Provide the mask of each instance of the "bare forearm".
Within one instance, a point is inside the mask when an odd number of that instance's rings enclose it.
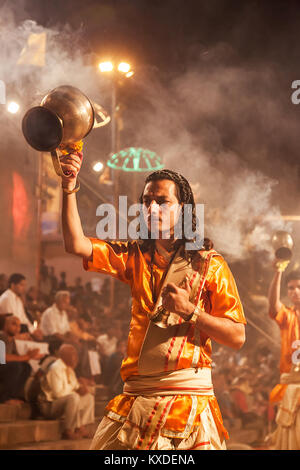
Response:
[[[199,329],[203,331],[211,338],[217,342],[223,345],[230,347],[234,349],[240,349],[243,345],[245,341],[245,329],[243,323],[236,323],[231,319],[215,317],[203,311],[200,311],[196,321],[196,325]]]
[[[30,360],[31,359],[29,355],[28,354],[24,355],[8,354],[6,356],[6,362],[26,362]]]
[[[89,239],[84,235],[78,211],[76,197],[76,193],[69,191],[74,191],[79,171],[81,167],[81,158],[76,154],[69,154],[60,158],[62,169],[65,176],[62,177],[63,196],[62,213],[62,225],[65,248],[67,252],[80,256],[88,258],[92,255],[92,245]]]
[[[269,300],[269,312],[272,317],[275,317],[281,308],[282,304],[280,300],[280,286],[281,282],[282,274],[280,271],[276,271],[275,275],[274,276],[270,285],[268,298]]]
[[[205,332],[210,337],[219,343],[236,349],[241,348],[245,341],[245,329],[243,323],[237,323],[230,319],[222,317],[220,318],[209,314],[201,310],[196,313],[196,327]],[[176,312],[186,321],[194,321],[192,316],[195,309],[195,305],[189,301],[190,289],[188,285],[184,288],[180,288],[173,283],[168,283],[162,292],[162,305],[167,311]]]
[[[78,211],[76,198],[76,194],[68,194],[63,191],[62,219],[62,225],[65,248],[67,252],[75,254],[79,256],[88,257],[92,256],[92,245],[89,239],[84,235],[81,222]]]

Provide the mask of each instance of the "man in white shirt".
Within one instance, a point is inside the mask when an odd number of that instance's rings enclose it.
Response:
[[[71,333],[71,330],[66,310],[70,305],[70,293],[67,291],[58,291],[55,296],[55,301],[53,305],[45,310],[41,318],[41,322],[40,326],[42,331],[45,336],[54,336],[59,339],[63,340],[63,341],[70,337]]]
[[[106,385],[111,378],[111,372],[108,366],[109,360],[112,355],[116,353],[117,349],[117,344],[120,339],[122,335],[122,331],[115,323],[111,323],[111,325],[107,327],[107,333],[99,335],[97,339],[98,347],[101,357],[102,379]]]
[[[25,292],[26,288],[26,280],[24,275],[18,273],[14,273],[9,277],[8,284],[9,288],[0,296],[0,313],[5,314],[9,313],[19,318],[21,324],[26,326],[30,335],[35,339],[40,340],[42,339],[42,335],[40,330],[36,329],[30,321],[25,312],[24,305],[22,300],[22,296]],[[21,340],[22,334],[18,336]],[[30,339],[28,336],[26,339]]]
[[[63,437],[69,439],[77,439],[81,437],[87,437],[88,435],[85,425],[94,422],[94,397],[85,385],[79,383],[75,374],[74,370],[78,362],[78,355],[76,350],[71,344],[63,344],[60,348],[58,354],[59,358],[50,366],[46,375],[42,380],[41,385],[42,392],[39,398],[39,404],[40,410],[45,417],[50,418],[56,418],[64,416],[64,428]]]

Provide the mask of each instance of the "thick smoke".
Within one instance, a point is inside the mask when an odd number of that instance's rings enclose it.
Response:
[[[54,88],[61,85],[69,84],[79,88],[94,101],[102,100],[108,85],[96,70],[90,55],[82,53],[82,39],[80,30],[72,31],[67,23],[63,29],[45,28],[30,19],[17,23],[9,1],[1,8],[0,22],[0,79],[6,83],[7,97],[22,102],[18,120],[18,115],[13,123],[4,119],[2,131],[14,136],[16,131],[16,123],[20,125],[20,119],[30,107],[38,105],[43,97]],[[45,66],[38,66],[27,63],[18,64],[23,49],[27,47],[27,41],[31,34],[46,34],[46,45],[44,58]]]
[[[297,180],[285,179],[284,171],[288,172],[283,159],[279,163],[271,154],[276,144],[289,138],[295,130],[295,123],[287,119],[284,107],[290,105],[287,92],[287,102],[283,104],[280,92],[282,84],[278,80],[276,67],[268,64],[231,64],[233,50],[220,44],[214,50],[206,51],[188,66],[186,72],[162,85],[159,79],[154,75],[151,82],[143,79],[137,82],[151,106],[151,112],[145,113],[138,109],[132,120],[132,125],[143,122],[138,140],[154,147],[164,160],[165,166],[179,171],[191,181],[198,202],[205,204],[205,234],[212,238],[217,249],[226,254],[230,260],[238,260],[249,257],[253,252],[265,252],[268,261],[273,254],[270,241],[274,232],[278,230],[292,231],[292,225],[283,221],[281,217],[282,200],[290,198],[281,190],[289,188],[288,194],[297,189]],[[278,179],[273,177],[274,171],[267,171],[278,164]],[[234,145],[230,146],[229,135]]]
[[[185,71],[162,81],[158,71],[147,69],[136,74],[133,83],[139,95],[143,97],[146,106],[129,105],[124,114],[125,130],[132,138],[128,145],[137,145],[154,150],[162,157],[166,167],[180,172],[190,180],[195,191],[197,202],[205,204],[205,234],[213,239],[216,249],[227,255],[231,261],[246,258],[253,251],[265,251],[271,255],[270,238],[277,229],[292,230],[280,218],[280,201],[276,194],[278,187],[278,179],[268,176],[267,166],[271,161],[269,153],[276,143],[280,134],[284,133],[286,139],[295,129],[295,124],[283,119],[282,90],[276,65],[256,63],[239,63],[232,48],[224,43],[210,49],[199,47],[194,49]],[[64,30],[46,29],[29,20],[17,24],[8,2],[1,12],[0,27],[0,78],[9,84],[9,88],[16,88],[28,107],[38,104],[43,95],[58,85],[69,84],[78,87],[92,99],[97,101],[99,96],[107,98],[108,92],[89,57],[81,52],[80,31],[73,32],[67,25]],[[30,34],[43,32],[47,34],[46,62],[43,68],[17,65],[18,58]],[[13,134],[16,130],[2,119],[2,133]],[[288,182],[291,192],[296,182]],[[278,172],[278,177],[284,173],[284,168]],[[281,182],[281,189],[289,186]]]

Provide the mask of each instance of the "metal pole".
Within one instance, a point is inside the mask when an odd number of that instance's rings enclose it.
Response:
[[[43,153],[39,153],[38,158],[38,164],[37,187],[37,250],[36,273],[36,287],[39,292],[40,280],[40,274],[41,258],[42,250],[41,246],[42,240],[41,228],[42,212],[42,194],[43,172]]]
[[[117,95],[117,85],[116,78],[113,74],[112,81],[112,93],[111,108],[112,106],[111,113],[111,151],[114,155],[117,151],[117,121],[116,117]],[[118,202],[117,172],[112,170],[111,169],[111,173],[113,184],[113,195],[114,205],[117,210]],[[110,279],[110,307],[112,310],[114,306],[115,294],[114,296],[115,290],[115,280],[112,276]]]

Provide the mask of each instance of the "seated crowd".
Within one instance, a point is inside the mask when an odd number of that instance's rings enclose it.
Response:
[[[81,278],[77,278],[74,286],[68,285],[66,274],[61,272],[59,280],[55,275],[54,269],[42,264],[41,269],[40,291],[33,287],[27,288],[25,276],[13,273],[8,280],[4,274],[0,275],[0,339],[6,344],[6,364],[0,364],[0,403],[20,403],[28,400],[32,409],[32,417],[56,418],[64,416],[64,437],[72,439],[87,435],[85,425],[94,421],[94,397],[96,384],[104,384],[110,398],[122,392],[123,384],[119,371],[122,360],[126,353],[127,339],[130,317],[130,294],[125,285],[119,283],[113,313],[109,306],[109,279],[104,282],[100,293],[92,289],[91,283],[82,284]],[[213,344],[213,378],[214,388],[225,423],[229,431],[235,428],[254,429],[258,431],[258,440],[262,441],[274,426],[276,411],[270,406],[268,398],[270,392],[279,379],[277,364],[270,349],[266,346],[256,348],[255,354],[247,352],[245,348],[238,352]]]
[[[120,366],[126,350],[127,331],[129,324],[130,296],[126,290],[118,289],[118,294],[121,298],[120,303],[116,298],[113,319],[108,304],[109,283],[104,282],[101,292],[94,291],[90,283],[82,285],[81,278],[77,278],[74,286],[68,285],[65,272],[57,279],[53,268],[49,268],[43,263],[41,267],[40,291],[33,287],[27,288],[27,282],[23,274],[13,273],[8,279],[4,274],[0,275],[0,339],[5,345],[5,360],[0,361],[0,403],[13,404],[30,403],[33,418],[55,419],[63,417],[65,439],[75,439],[88,436],[86,425],[94,422],[95,392],[96,383],[104,385],[110,397],[122,391],[123,384],[119,372]]]
[[[229,431],[235,429],[242,429],[255,430],[257,436],[255,440],[256,444],[263,443],[265,439],[275,427],[275,421],[276,411],[269,401],[269,395],[274,386],[279,382],[279,376],[278,365],[273,353],[266,344],[259,345],[255,352],[248,352],[243,349],[237,352],[232,351],[225,347],[214,347],[215,351],[213,355],[213,370],[212,370],[214,389],[222,414],[225,424]]]

